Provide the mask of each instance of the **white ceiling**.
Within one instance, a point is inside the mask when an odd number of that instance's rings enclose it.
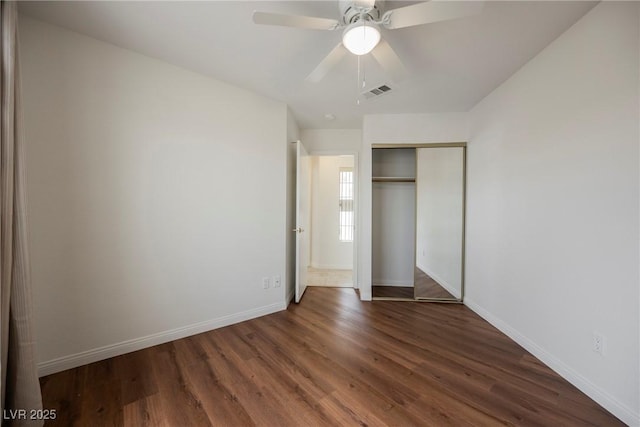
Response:
[[[389,80],[369,55],[362,57],[368,88],[387,82],[394,91],[377,99],[357,104],[357,58],[350,54],[319,83],[305,83],[304,78],[341,39],[341,31],[333,32],[255,25],[251,17],[254,10],[339,18],[338,1],[321,1],[106,2],[82,1],[60,2],[21,2],[20,11],[36,18],[254,91],[289,104],[301,128],[360,128],[363,114],[388,113],[415,113],[467,111],[585,14],[596,3],[577,1],[488,1],[481,15],[398,30],[383,30],[383,36],[399,54],[409,71],[410,77],[398,84]],[[386,10],[415,2],[386,1]],[[335,120],[327,121],[324,117],[328,112],[336,116]]]

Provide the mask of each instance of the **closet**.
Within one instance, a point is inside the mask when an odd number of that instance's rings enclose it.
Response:
[[[461,302],[464,295],[464,232],[465,198],[465,165],[466,143],[445,143],[441,144],[412,144],[374,145],[372,149],[372,293],[373,299],[449,302]]]

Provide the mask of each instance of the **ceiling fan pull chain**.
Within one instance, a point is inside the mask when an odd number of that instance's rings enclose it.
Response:
[[[360,94],[360,90],[365,88],[366,82],[366,71],[364,62],[363,61],[362,68],[362,81],[361,88],[359,88],[358,97]],[[364,12],[361,16],[361,20],[363,25],[363,29],[365,29],[365,16]],[[363,36],[363,43],[365,38],[366,40],[365,31],[362,32]],[[358,58],[359,62],[360,60],[360,55]]]
[[[360,105],[359,93],[360,89],[360,81],[361,67],[360,56],[357,56],[357,68],[356,89],[356,105]]]
[[[358,87],[359,92],[363,87],[364,89],[366,78],[366,66],[363,60],[361,67],[360,65],[360,67],[362,70],[361,79],[361,83],[359,89]],[[361,59],[360,55],[358,58],[358,62],[360,63]]]

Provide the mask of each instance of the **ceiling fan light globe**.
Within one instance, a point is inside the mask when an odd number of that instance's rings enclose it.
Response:
[[[372,51],[380,41],[381,36],[379,30],[375,24],[364,22],[357,22],[347,27],[344,31],[342,41],[344,46],[352,53],[356,55],[363,55]]]

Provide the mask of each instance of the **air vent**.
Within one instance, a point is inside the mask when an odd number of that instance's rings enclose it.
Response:
[[[363,96],[367,99],[375,98],[390,92],[392,88],[387,85],[382,85],[369,91],[363,93]]]

